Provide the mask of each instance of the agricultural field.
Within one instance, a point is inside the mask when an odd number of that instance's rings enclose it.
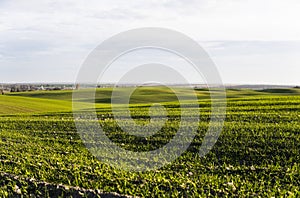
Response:
[[[105,197],[124,197],[128,196],[147,197],[210,197],[219,196],[250,197],[300,197],[300,89],[272,89],[255,91],[244,89],[240,90],[230,89],[226,91],[227,99],[226,117],[223,130],[217,142],[209,153],[203,157],[199,157],[199,149],[210,120],[210,101],[208,89],[196,89],[199,104],[200,120],[196,137],[187,150],[175,161],[157,170],[141,172],[130,172],[115,168],[99,160],[90,153],[83,143],[76,129],[72,109],[72,91],[46,91],[11,93],[0,97],[0,197],[14,196],[58,197],[62,196]],[[112,89],[108,88],[97,89],[95,101],[80,99],[74,102],[84,105],[96,101],[95,107],[100,124],[109,138],[118,145],[126,149],[139,152],[153,150],[161,147],[170,141],[176,132],[180,110],[177,99],[169,89],[157,87],[141,87],[135,91],[130,100],[130,109],[133,117],[140,123],[149,123],[148,110],[151,104],[161,102],[167,109],[169,120],[159,132],[147,139],[139,138],[127,135],[119,128],[113,118],[110,102]],[[181,93],[185,93],[185,88],[178,88]],[[185,102],[189,103],[188,93]],[[117,90],[122,92],[124,88]]]

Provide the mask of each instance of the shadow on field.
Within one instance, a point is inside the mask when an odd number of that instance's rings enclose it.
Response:
[[[294,89],[264,89],[262,90],[258,90],[257,92],[273,93],[284,94],[294,94],[298,93],[298,91]]]

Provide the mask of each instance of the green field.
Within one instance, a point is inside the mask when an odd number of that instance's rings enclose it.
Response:
[[[114,168],[98,160],[86,149],[79,136],[75,127],[72,109],[72,91],[47,91],[15,93],[0,96],[0,197],[7,196],[26,196],[35,195],[39,197],[74,196],[95,196],[105,192],[109,193],[114,192],[124,195],[147,197],[192,197],[225,196],[247,197],[251,196],[272,197],[300,197],[300,89],[272,89],[256,91],[247,89],[239,90],[231,89],[227,90],[227,110],[224,128],[217,142],[213,148],[206,156],[201,158],[198,153],[203,138],[208,127],[210,115],[210,103],[208,90],[204,89],[195,90],[199,101],[200,122],[197,135],[186,152],[172,163],[158,170],[143,172],[128,172]],[[132,116],[141,123],[149,122],[148,108],[151,103],[162,102],[168,110],[168,117],[170,121],[155,135],[146,140],[142,138],[127,136],[117,125],[113,118],[110,106],[112,89],[108,88],[98,89],[95,98],[97,113],[100,123],[111,140],[120,146],[132,151],[149,151],[165,145],[176,133],[176,125],[180,111],[177,99],[169,89],[160,87],[145,87],[137,89],[130,99]],[[79,98],[76,102],[86,106],[93,101]],[[177,88],[181,93],[185,93],[185,88]],[[189,96],[186,92],[186,103],[189,103]],[[126,87],[116,90],[122,92]]]

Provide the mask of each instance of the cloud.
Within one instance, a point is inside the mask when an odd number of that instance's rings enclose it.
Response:
[[[249,41],[215,41],[203,42],[203,46],[206,47],[207,50],[211,51],[211,55],[214,56],[224,56],[233,55],[233,54],[237,56],[248,55],[261,55],[272,54],[276,57],[276,54],[292,54],[296,55],[300,54],[300,41],[251,41],[247,40]]]
[[[158,27],[165,27],[179,31],[198,41],[206,47],[211,55],[217,58],[222,71],[226,73],[223,68],[230,67],[230,61],[234,61],[234,65],[247,66],[244,57],[260,58],[262,62],[268,63],[267,58],[283,53],[292,60],[297,61],[299,47],[296,40],[300,40],[300,26],[297,21],[300,16],[300,2],[296,0],[267,0],[263,1],[255,0],[189,0],[185,1],[179,0],[154,0],[146,1],[134,0],[130,1],[116,0],[93,0],[89,1],[81,0],[40,0],[15,1],[3,0],[0,3],[0,35],[1,73],[9,73],[15,68],[25,67],[30,69],[32,73],[43,72],[39,69],[31,69],[43,67],[45,70],[53,68],[64,73],[66,67],[73,75],[89,52],[105,39],[120,32],[134,28],[151,26]],[[284,58],[287,67],[295,68],[293,63]],[[59,81],[62,75],[54,75],[50,78],[55,78]],[[263,68],[270,68],[266,64]],[[276,66],[276,61],[271,63]],[[69,80],[75,79],[68,76]],[[284,63],[279,61],[277,65]],[[3,67],[6,71],[2,72]]]
[[[269,1],[247,0],[236,1],[232,0],[219,0],[215,1],[205,0],[198,1],[194,0],[187,1],[171,0],[158,1],[154,0],[150,1],[134,1],[126,2],[118,0],[112,2],[107,0],[98,1],[94,0],[88,2],[81,0],[76,1],[66,0],[61,1],[55,0],[47,0],[43,1],[31,0],[25,1],[5,1],[0,8],[0,28],[3,30],[13,30],[21,32],[29,36],[33,35],[27,30],[31,30],[40,32],[40,37],[52,33],[56,39],[66,40],[70,40],[78,42],[94,42],[106,38],[112,34],[128,29],[145,26],[155,26],[172,28],[193,36],[196,40],[296,40],[300,39],[300,28],[296,19],[300,18],[300,2],[293,0],[282,1],[276,0]],[[211,1],[213,6],[209,6]]]
[[[233,83],[240,82],[248,84],[280,84],[299,85],[300,83],[299,79],[297,76],[300,71],[299,67],[300,59],[300,41],[217,41],[219,42],[208,43],[206,48],[219,69],[220,72],[224,81],[228,83]]]

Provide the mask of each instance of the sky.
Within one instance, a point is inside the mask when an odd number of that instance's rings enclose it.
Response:
[[[0,0],[0,83],[31,82],[74,82],[82,64],[91,51],[105,40],[121,32],[136,28],[149,27],[157,27],[168,28],[183,33],[199,43],[208,53],[218,69],[223,82],[227,84],[265,84],[300,85],[299,77],[300,71],[300,1],[296,0],[191,0],[150,0],[146,1],[136,0],[127,1],[121,0],[42,0]],[[117,64],[106,76],[105,81],[116,81],[119,77]],[[144,56],[153,57],[153,53],[145,51]],[[197,83],[198,78],[191,74],[190,78]],[[132,64],[128,60],[124,63]],[[123,62],[122,67],[127,67]]]

